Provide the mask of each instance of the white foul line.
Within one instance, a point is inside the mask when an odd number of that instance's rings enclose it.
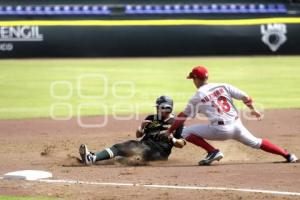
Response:
[[[75,184],[92,185],[96,185],[113,186],[135,186],[135,184],[129,183],[117,183],[95,182],[80,181],[74,180],[54,180],[44,179],[46,180],[40,179],[42,180],[37,180],[38,182],[55,183],[60,183]]]
[[[300,196],[300,193],[294,192],[275,191],[269,190],[248,189],[244,188],[235,188],[217,187],[210,187],[192,186],[184,186],[166,185],[143,185],[144,187],[159,188],[177,189],[181,189],[200,190],[210,190],[229,191],[236,191],[241,192],[260,193],[268,194],[283,195],[287,195]]]
[[[38,182],[53,183],[81,184],[86,185],[92,185],[113,186],[125,186],[153,188],[161,188],[174,189],[195,190],[202,190],[233,191],[241,192],[260,193],[278,195],[283,195],[300,196],[300,192],[287,192],[283,191],[263,190],[256,189],[238,188],[217,187],[213,187],[193,186],[185,186],[169,185],[149,184],[144,184],[124,183],[103,182],[93,182],[74,180],[38,180]]]
[[[66,184],[76,184],[89,185],[110,186],[119,186],[138,187],[155,188],[153,189],[160,188],[173,189],[194,190],[200,190],[221,191],[230,191],[243,192],[256,193],[260,193],[276,195],[298,196],[300,196],[300,192],[288,192],[282,191],[264,190],[256,189],[238,188],[216,187],[193,186],[186,186],[170,185],[148,184],[144,184],[124,183],[102,182],[91,182],[87,181],[71,180],[61,180],[41,179],[34,182],[39,182],[53,184],[57,184],[61,183]],[[0,177],[0,180],[4,178]]]

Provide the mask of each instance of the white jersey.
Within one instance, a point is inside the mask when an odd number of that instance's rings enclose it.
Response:
[[[212,123],[218,121],[231,121],[235,120],[238,115],[238,111],[235,107],[233,103],[233,98],[239,100],[243,98],[243,97],[248,95],[246,93],[231,85],[228,84],[210,83],[200,87],[195,94],[190,100],[184,111],[184,114],[190,117],[195,117],[198,113],[202,113],[207,116]]]

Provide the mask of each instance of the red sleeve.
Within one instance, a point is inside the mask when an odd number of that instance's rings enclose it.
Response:
[[[183,124],[186,120],[187,116],[182,112],[178,114],[175,120],[175,121],[169,129],[168,132],[169,134],[172,133],[178,128],[183,125]]]

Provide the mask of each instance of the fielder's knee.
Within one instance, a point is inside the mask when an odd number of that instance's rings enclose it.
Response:
[[[260,149],[262,143],[262,139],[258,138],[257,138],[254,140],[248,141],[244,143],[246,145],[251,147],[255,149]]]
[[[184,128],[182,132],[182,136],[185,140],[186,139],[191,135],[191,131],[190,131],[185,128]]]

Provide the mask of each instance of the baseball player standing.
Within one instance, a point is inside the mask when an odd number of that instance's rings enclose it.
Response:
[[[244,92],[233,86],[228,84],[208,83],[208,71],[204,66],[199,66],[192,69],[187,78],[192,79],[197,90],[194,96],[190,99],[183,112],[180,113],[171,127],[166,133],[171,136],[173,132],[184,123],[187,117],[195,117],[198,113],[202,113],[209,119],[210,123],[209,125],[198,124],[187,127],[183,129],[182,136],[188,141],[206,150],[208,154],[203,160],[199,161],[199,165],[210,165],[213,161],[222,159],[224,156],[222,152],[205,141],[205,140],[221,140],[234,139],[246,145],[257,149],[261,149],[267,152],[283,156],[290,163],[298,161],[298,159],[295,155],[290,153],[266,139],[260,139],[251,134],[244,126],[238,116],[238,111],[233,103],[233,99],[242,100],[245,105],[250,109],[252,115],[256,117],[259,121],[261,119],[261,115],[254,107],[252,103],[252,99]]]

